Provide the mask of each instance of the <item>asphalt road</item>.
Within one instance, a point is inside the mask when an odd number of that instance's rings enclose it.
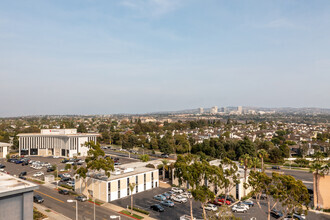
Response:
[[[300,180],[307,186],[307,188],[313,189],[313,174],[307,171],[296,170],[292,169],[285,169],[281,168],[281,170],[276,170],[269,168],[267,168],[266,171],[273,172],[277,172],[284,173],[284,174],[293,176],[295,179]]]
[[[43,185],[39,185],[39,189],[35,190],[34,194],[38,194],[44,198],[42,205],[53,210],[62,214],[74,220],[76,215],[75,203],[68,203],[67,200],[69,199],[73,199],[76,197],[69,195],[65,195],[59,194],[57,190],[55,189],[55,185],[50,188]],[[8,163],[5,159],[0,159],[0,163],[6,165],[5,171],[9,172],[12,175],[18,176],[22,171],[26,171],[28,177],[33,175],[33,173],[40,171],[44,172],[46,175],[46,168],[42,168],[41,170],[36,170],[32,168],[28,165],[23,167],[21,164]],[[84,220],[93,219],[94,208],[94,204],[87,201],[85,202],[78,202],[78,213],[79,219]],[[106,208],[95,205],[96,215],[97,220],[105,219],[109,220],[109,215],[119,215],[119,213],[110,210]],[[60,168],[66,165],[59,162],[63,159],[59,159],[38,157],[29,157],[33,160],[37,160],[46,162],[50,162],[52,164],[58,164]],[[121,219],[132,219],[121,214]]]

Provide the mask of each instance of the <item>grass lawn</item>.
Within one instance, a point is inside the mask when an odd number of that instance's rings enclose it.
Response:
[[[120,213],[132,216],[133,217],[138,219],[142,219],[145,218],[136,214],[131,215],[131,213],[130,212],[126,210],[122,210]]]

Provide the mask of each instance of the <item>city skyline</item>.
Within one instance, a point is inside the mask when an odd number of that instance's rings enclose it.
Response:
[[[0,3],[0,95],[3,104],[0,110],[0,117],[30,115],[143,113],[198,108],[202,106],[213,106],[219,102],[223,106],[293,107],[311,107],[330,108],[329,68],[330,64],[330,42],[327,37],[330,33],[330,3],[326,1],[311,2],[307,1],[256,1],[250,2],[228,1],[199,1],[141,0],[101,1],[95,2],[86,0],[69,2],[59,1],[16,1]]]

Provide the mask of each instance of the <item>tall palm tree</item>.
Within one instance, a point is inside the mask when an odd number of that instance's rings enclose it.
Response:
[[[261,159],[262,172],[264,172],[264,158],[268,157],[268,154],[266,150],[262,149],[258,151],[258,155]]]
[[[251,158],[249,154],[244,154],[246,155],[241,156],[240,161],[242,166],[243,164],[244,168],[244,183],[246,183],[247,177],[247,171],[249,167],[250,169],[251,165]],[[244,189],[244,196],[246,195],[245,188]]]
[[[258,157],[252,157],[251,160],[251,165],[254,169],[254,171],[256,171],[256,167],[261,163],[259,163],[260,161]]]
[[[325,165],[324,160],[323,162],[324,157],[322,153],[318,151],[314,155],[314,160],[312,164],[310,166],[310,172],[312,172],[315,185],[314,193],[314,197],[316,200],[316,208],[320,207],[319,206],[319,198],[318,193],[319,195],[318,188],[318,180],[319,176],[324,176],[324,174],[329,172],[329,165]]]
[[[163,182],[165,179],[165,171],[167,168],[167,166],[169,162],[169,161],[165,159],[163,160],[162,161],[163,175]]]
[[[133,215],[133,192],[136,185],[136,183],[129,183],[129,187],[131,195],[131,215]]]

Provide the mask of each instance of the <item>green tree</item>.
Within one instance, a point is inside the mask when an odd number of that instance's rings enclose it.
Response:
[[[77,132],[82,133],[87,133],[87,129],[83,123],[80,123],[77,129]]]
[[[258,155],[261,160],[261,164],[262,172],[264,172],[264,158],[268,157],[268,154],[266,150],[262,149],[258,151]]]
[[[163,175],[163,182],[165,179],[165,171],[169,168],[167,166],[169,162],[169,161],[165,159],[163,160],[162,161]]]
[[[199,184],[196,188],[191,191],[192,195],[196,201],[200,201],[203,209],[203,216],[204,220],[208,219],[207,218],[205,210],[205,205],[209,200],[213,200],[215,197],[214,193],[211,191],[210,191],[208,187],[204,185],[203,186],[199,186]]]
[[[240,161],[241,165],[245,166],[244,167],[244,183],[248,182],[247,181],[247,171],[251,166],[251,157],[247,154],[244,155],[240,157]],[[244,191],[244,197],[246,194],[244,189]]]
[[[149,155],[145,154],[144,155],[140,155],[139,159],[144,162],[148,162],[150,159]]]
[[[235,162],[232,161],[228,158],[224,158],[220,164],[220,169],[222,170],[224,178],[223,179],[223,186],[225,190],[225,203],[226,203],[228,196],[229,193],[236,185],[240,183],[239,176],[240,176],[238,172],[238,167]],[[221,188],[222,188],[221,184],[220,187]]]

